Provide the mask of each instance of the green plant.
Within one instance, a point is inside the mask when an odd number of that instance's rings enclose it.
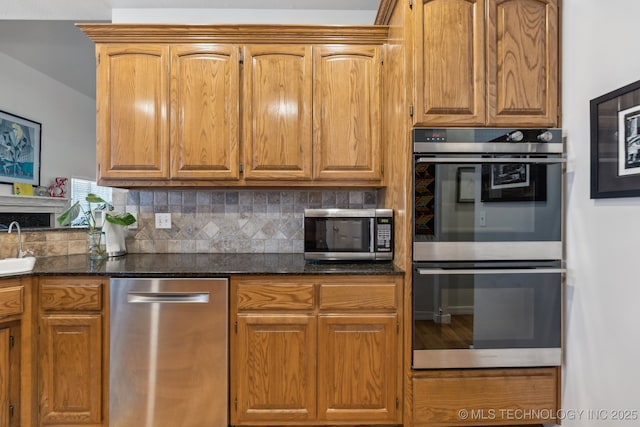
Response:
[[[94,213],[94,209],[91,204],[97,204],[97,209],[102,210],[113,210],[113,206],[102,198],[90,192],[85,199],[89,205],[89,210],[85,210],[82,206],[79,201],[76,202],[58,217],[57,221],[61,225],[66,226],[70,225],[79,217],[81,217],[81,224],[86,225],[90,231],[96,230],[96,219]],[[131,213],[115,214],[105,213],[105,220],[113,224],[124,226],[133,224],[136,220]]]

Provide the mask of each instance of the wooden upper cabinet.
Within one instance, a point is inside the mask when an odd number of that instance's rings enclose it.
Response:
[[[556,126],[558,122],[558,46],[559,42],[558,25],[558,0],[488,0],[487,48],[488,52],[488,124],[498,126],[515,124],[537,126]]]
[[[314,48],[314,91],[313,95],[314,145],[314,178],[323,180],[327,179],[340,180],[378,180],[382,179],[381,162],[381,50],[380,46],[356,46],[322,46]]]
[[[485,91],[484,18],[485,0],[427,0],[417,4],[416,23],[416,86],[414,122],[423,124],[480,125],[484,123],[485,115]]]
[[[164,186],[215,187],[322,186],[379,187],[383,185],[381,143],[382,49],[390,34],[388,26],[230,25],[206,25],[77,24],[96,44],[97,61],[97,151],[99,184],[119,187]]]
[[[97,72],[97,133],[98,179],[167,179],[169,175],[169,139],[167,122],[168,106],[168,83],[169,45],[139,44],[133,45],[106,44],[97,46],[98,63]]]
[[[172,45],[170,49],[171,55],[171,178],[186,179],[212,179],[235,180],[239,178],[239,47],[230,45],[198,44]]]
[[[311,103],[312,95],[312,63],[311,46],[297,45],[253,45],[244,47],[244,104],[244,175],[246,179],[311,179],[312,151]]]
[[[558,0],[423,0],[415,9],[415,101],[414,125],[449,126],[558,126],[558,42]]]

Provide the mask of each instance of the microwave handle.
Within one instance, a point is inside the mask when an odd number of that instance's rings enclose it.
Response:
[[[443,275],[466,274],[472,274],[476,275],[485,274],[542,274],[559,273],[563,274],[566,273],[566,269],[562,268],[543,268],[521,269],[442,269],[437,268],[433,269],[416,269],[420,275]]]
[[[375,249],[375,243],[377,239],[376,232],[376,219],[375,217],[370,219],[370,237],[371,235],[370,241],[369,253],[374,253]]]
[[[465,158],[421,157],[416,160],[416,163],[477,163],[481,164],[490,163],[497,163],[501,164],[510,163],[520,164],[525,163],[550,164],[561,163],[566,163],[566,158],[481,158],[475,157]]]

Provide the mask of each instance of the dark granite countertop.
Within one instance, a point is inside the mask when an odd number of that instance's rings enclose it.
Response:
[[[38,258],[32,274],[41,275],[102,275],[116,277],[204,277],[227,276],[234,274],[323,274],[375,275],[404,274],[390,262],[306,262],[302,254],[222,254],[176,253],[174,254],[128,254],[122,257],[93,261],[85,255],[62,256]]]

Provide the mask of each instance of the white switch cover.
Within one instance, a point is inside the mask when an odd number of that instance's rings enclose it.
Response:
[[[480,227],[486,227],[486,211],[480,211],[479,214],[479,223]]]
[[[156,229],[171,229],[171,214],[169,213],[156,213],[155,216],[155,225]]]

